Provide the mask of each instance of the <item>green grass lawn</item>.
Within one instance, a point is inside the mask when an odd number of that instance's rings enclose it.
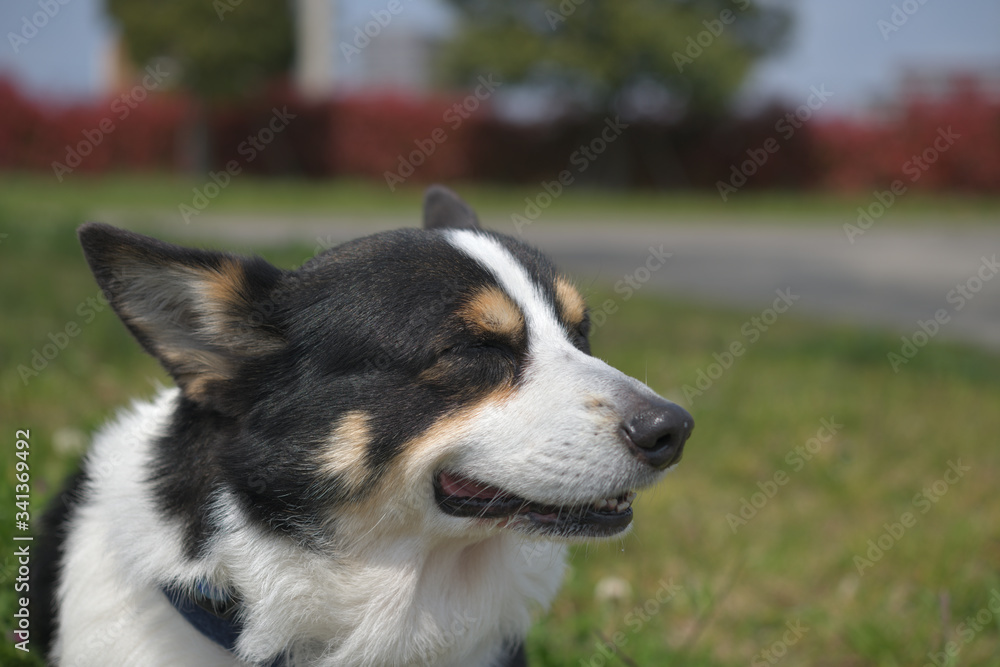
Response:
[[[812,193],[741,191],[724,203],[713,191],[693,192],[617,191],[571,188],[547,204],[540,185],[512,187],[471,184],[451,184],[487,220],[507,220],[513,212],[524,215],[528,199],[536,203],[547,221],[570,220],[606,221],[621,218],[636,218],[648,221],[763,221],[792,224],[827,223],[832,219],[854,221],[857,207],[873,203],[872,192],[853,195],[828,195]],[[57,184],[52,174],[6,174],[0,175],[0,208],[58,213],[69,207],[89,218],[97,212],[131,212],[140,217],[156,214],[159,219],[183,224],[178,205],[192,205],[195,189],[203,192],[207,179],[144,175],[90,176],[73,173]],[[401,186],[392,194],[382,182],[260,179],[241,175],[206,203],[205,214],[243,212],[273,214],[391,215],[416,218],[424,186],[416,184]],[[948,221],[1000,222],[1000,196],[927,195],[916,192],[897,199],[878,224],[895,222]]]
[[[529,648],[534,664],[573,667],[581,665],[733,665],[892,666],[933,664],[927,654],[945,651],[949,641],[960,651],[948,665],[1000,665],[1000,603],[1000,510],[996,482],[1000,466],[1000,358],[971,348],[933,341],[896,375],[885,358],[900,343],[894,335],[811,324],[786,316],[777,323],[689,406],[698,424],[681,465],[658,488],[642,493],[635,504],[635,531],[621,540],[573,548],[570,573],[560,597],[531,633]],[[94,307],[98,291],[77,248],[73,229],[100,197],[86,191],[46,204],[39,185],[23,182],[19,192],[0,195],[0,282],[4,308],[0,339],[0,408],[6,441],[0,497],[9,509],[13,503],[15,429],[31,429],[32,516],[36,518],[78,456],[77,443],[134,396],[151,396],[165,375],[128,335],[111,311]],[[639,292],[595,333],[594,353],[676,400],[734,339],[749,314],[663,300]],[[24,657],[11,647],[10,630],[14,606],[13,511],[8,509],[0,530],[0,617],[6,640],[0,648],[0,665],[20,664]],[[80,329],[37,376],[24,383],[15,370],[72,323]],[[280,266],[298,265],[312,252],[308,247],[262,248],[260,253]],[[106,186],[114,206],[143,203],[120,181]],[[160,195],[163,203],[187,185],[166,183]],[[418,196],[414,190],[399,211],[412,215]],[[616,296],[597,290],[592,301]]]

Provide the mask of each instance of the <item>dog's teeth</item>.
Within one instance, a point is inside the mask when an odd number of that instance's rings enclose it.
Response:
[[[603,511],[608,510],[616,512],[623,512],[629,509],[636,496],[636,492],[629,492],[620,498],[607,498],[596,501],[592,504],[592,509],[596,511]]]

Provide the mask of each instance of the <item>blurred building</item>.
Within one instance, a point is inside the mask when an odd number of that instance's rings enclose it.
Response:
[[[354,0],[298,0],[297,37],[300,46],[296,65],[295,82],[301,93],[311,98],[328,97],[334,92],[353,92],[371,90],[391,90],[414,94],[426,93],[433,84],[432,70],[435,51],[443,36],[448,33],[451,23],[450,12],[437,0],[411,0],[397,5],[401,11],[391,15],[385,7]]]
[[[322,99],[332,94],[334,84],[333,61],[332,56],[337,0],[296,0],[295,4],[297,14],[295,23],[297,47],[294,78],[297,89],[306,99]]]
[[[427,92],[432,83],[431,67],[435,43],[431,38],[414,29],[405,26],[395,29],[390,26],[366,51],[362,63],[361,74],[354,86],[362,88],[392,89],[413,93]]]

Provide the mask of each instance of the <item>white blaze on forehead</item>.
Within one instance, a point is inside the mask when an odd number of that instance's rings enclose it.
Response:
[[[527,330],[530,363],[516,392],[505,400],[483,402],[462,422],[466,430],[460,447],[454,449],[452,462],[465,476],[540,503],[554,505],[574,505],[616,495],[624,489],[648,484],[662,473],[639,463],[621,440],[622,422],[636,396],[656,396],[648,387],[573,346],[542,286],[533,281],[526,267],[501,242],[492,237],[472,230],[447,230],[446,237],[452,245],[491,272],[500,287],[523,312]]]
[[[538,285],[532,281],[526,269],[502,244],[492,237],[470,230],[448,230],[447,235],[449,242],[489,270],[504,290],[517,304],[524,314],[528,327],[529,340],[563,341],[567,347],[571,347],[566,334],[557,319],[554,311]]]

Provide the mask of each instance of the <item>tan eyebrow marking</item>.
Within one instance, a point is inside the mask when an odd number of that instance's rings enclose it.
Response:
[[[559,276],[555,281],[555,288],[556,300],[562,317],[568,322],[574,325],[578,325],[583,321],[586,309],[586,305],[584,300],[577,289],[563,276]]]
[[[522,312],[509,296],[497,287],[492,286],[483,288],[474,294],[457,312],[458,316],[477,332],[490,333],[507,337],[518,343],[524,341],[525,331],[525,320]]]

